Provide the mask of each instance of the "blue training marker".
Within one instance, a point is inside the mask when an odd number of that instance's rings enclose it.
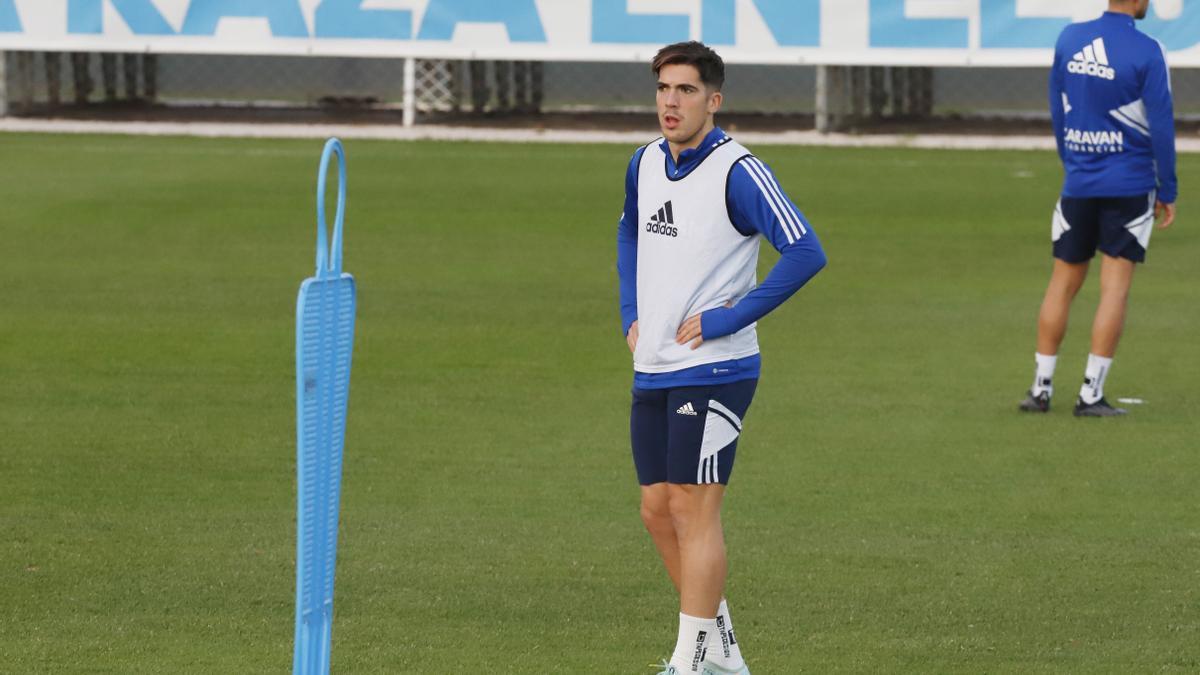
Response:
[[[356,293],[354,277],[342,271],[342,250],[347,176],[345,154],[341,142],[335,138],[326,143],[320,165],[317,188],[317,232],[316,275],[302,282],[297,303],[296,348],[297,417],[297,567],[294,675],[322,675],[329,674],[339,503],[355,317]],[[325,190],[329,162],[336,153],[339,166],[338,197],[331,249],[328,245],[325,217]]]

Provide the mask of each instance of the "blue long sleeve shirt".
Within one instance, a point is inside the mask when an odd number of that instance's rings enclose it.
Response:
[[[1069,25],[1063,30],[1057,42],[1049,84],[1049,101],[1059,154],[1066,171],[1062,194],[1068,197],[1113,197],[1141,195],[1156,190],[1159,201],[1172,204],[1177,197],[1175,136],[1171,85],[1164,47],[1154,39],[1137,30],[1132,16],[1108,11],[1096,20]]]
[[[710,340],[735,333],[765,316],[794,294],[824,267],[827,260],[819,240],[805,217],[783,190],[766,164],[752,156],[740,160],[730,173],[726,188],[726,204],[730,221],[745,236],[762,235],[780,253],[780,257],[765,279],[734,306],[713,309],[703,313],[701,319],[703,339]],[[638,149],[627,169],[625,203],[617,234],[617,252],[622,333],[626,335],[637,316],[637,287],[636,282],[638,226],[638,170],[644,149]],[[725,383],[760,376],[761,358],[757,354],[750,357],[665,373],[635,373],[634,384],[640,388],[661,388]],[[673,177],[682,178],[702,162],[726,134],[716,127],[696,149],[681,152],[677,163],[673,158],[666,141],[662,141],[667,163],[666,171]]]

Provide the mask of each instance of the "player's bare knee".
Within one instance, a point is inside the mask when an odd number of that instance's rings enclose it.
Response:
[[[1051,280],[1050,285],[1051,292],[1069,298],[1073,298],[1083,286],[1087,276],[1087,263],[1076,266],[1066,267],[1056,271]]]
[[[668,504],[670,516],[675,529],[680,532],[685,532],[695,522],[699,515],[701,503],[697,496],[682,486],[671,485]]]
[[[666,495],[643,495],[640,510],[640,516],[646,528],[651,532],[669,530],[673,528],[673,522]]]

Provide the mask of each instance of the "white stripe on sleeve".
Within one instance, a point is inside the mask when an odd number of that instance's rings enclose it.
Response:
[[[799,215],[795,210],[765,165],[756,157],[750,156],[747,161],[758,169],[767,186],[775,195],[789,221],[793,225],[794,231],[798,232],[797,239],[807,232]]]
[[[770,192],[759,177],[754,169],[750,166],[748,161],[744,161],[744,166],[747,173],[758,186],[778,221],[786,236],[788,243],[791,244],[795,242],[796,238],[792,233],[783,217]]]

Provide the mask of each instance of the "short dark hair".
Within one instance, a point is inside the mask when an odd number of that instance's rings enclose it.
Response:
[[[698,41],[688,41],[673,44],[662,48],[656,55],[652,62],[652,70],[656,77],[664,66],[681,64],[694,66],[698,71],[702,82],[713,89],[720,90],[723,86],[725,78],[725,66],[721,57],[712,49]]]

